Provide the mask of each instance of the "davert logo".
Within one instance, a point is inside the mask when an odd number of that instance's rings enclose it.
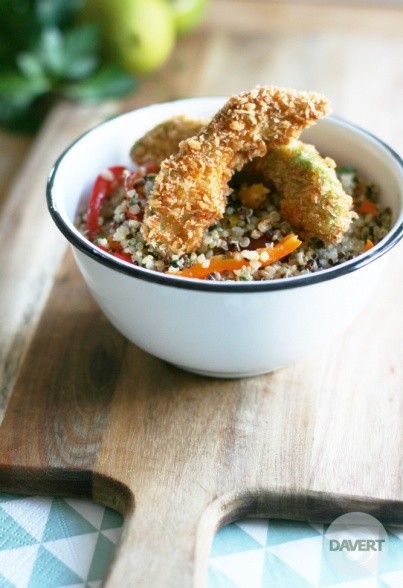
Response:
[[[386,539],[358,539],[354,541],[347,539],[340,541],[336,539],[330,539],[329,543],[329,547],[330,551],[337,551],[335,550],[344,551],[342,550],[351,551],[382,551],[382,545],[386,543]]]
[[[341,516],[334,520],[326,532],[324,538],[324,548],[325,554],[334,571],[340,575],[341,579],[348,580],[367,577],[377,573],[380,564],[387,555],[388,545],[388,536],[384,527],[375,517],[359,512],[353,512]]]

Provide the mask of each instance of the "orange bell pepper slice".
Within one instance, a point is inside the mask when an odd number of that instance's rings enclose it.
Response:
[[[236,254],[230,254],[216,255],[209,260],[209,264],[197,263],[188,268],[178,271],[174,275],[182,277],[195,278],[203,279],[214,272],[234,271],[250,265],[250,261]],[[270,247],[259,248],[255,250],[259,256],[260,267],[264,267],[273,263],[289,255],[301,245],[301,240],[294,234],[290,234],[281,241]]]

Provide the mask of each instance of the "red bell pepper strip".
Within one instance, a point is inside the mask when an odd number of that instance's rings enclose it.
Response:
[[[134,263],[133,262],[131,254],[128,253],[123,251],[116,251],[112,252],[112,255],[117,258],[130,263]]]
[[[132,256],[128,253],[121,250],[111,250],[104,246],[99,244],[96,244],[97,247],[103,251],[107,252],[108,253],[117,258],[130,263],[133,263]]]
[[[101,215],[102,204],[106,198],[111,196],[114,191],[119,185],[122,179],[123,172],[126,168],[121,166],[108,167],[105,173],[98,175],[94,183],[87,208],[87,223],[88,237],[90,241],[93,241],[99,231],[99,219]]]

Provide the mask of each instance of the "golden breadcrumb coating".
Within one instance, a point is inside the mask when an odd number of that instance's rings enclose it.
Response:
[[[325,97],[314,92],[301,92],[269,86],[259,86],[254,89],[231,97],[210,122],[197,136],[182,141],[178,153],[163,161],[152,192],[147,203],[143,226],[143,236],[148,245],[162,256],[182,255],[196,249],[201,243],[206,229],[222,217],[230,190],[228,183],[234,173],[255,157],[262,157],[270,147],[286,144],[292,139],[298,137],[303,129],[310,126],[329,112],[329,102]]]
[[[130,151],[130,156],[133,161],[140,165],[151,163],[155,163],[159,166],[163,160],[167,158],[171,155],[177,153],[181,141],[197,134],[208,122],[189,118],[183,115],[179,115],[166,120],[150,130],[141,138],[135,142]]]
[[[275,148],[269,149],[264,157],[256,159],[248,166],[249,170],[262,176],[263,181],[272,181],[281,195],[280,206],[281,212],[293,227],[297,231],[307,240],[312,237],[318,237],[326,244],[335,244],[339,243],[350,226],[352,220],[357,215],[352,211],[353,202],[352,197],[345,192],[335,172],[336,163],[330,158],[322,158],[314,146],[297,141],[293,141],[287,145]]]

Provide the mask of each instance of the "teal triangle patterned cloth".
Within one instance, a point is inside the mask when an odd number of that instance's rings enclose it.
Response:
[[[100,586],[120,536],[123,520],[117,512],[85,500],[56,498],[28,497],[0,494],[0,588],[96,588]],[[391,527],[387,529],[388,553],[375,568],[368,569],[357,563],[358,574],[354,578],[348,577],[333,566],[324,552],[326,526],[290,521],[244,520],[225,526],[215,536],[212,544],[206,582],[207,588],[401,588],[403,584],[403,529]]]

